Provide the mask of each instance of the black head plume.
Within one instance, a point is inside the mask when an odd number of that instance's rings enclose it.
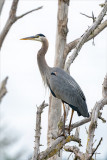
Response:
[[[40,33],[41,34],[37,34],[37,36],[44,37],[46,36],[44,35]]]

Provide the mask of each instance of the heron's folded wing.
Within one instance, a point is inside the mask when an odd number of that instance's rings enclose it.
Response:
[[[87,112],[88,114],[87,107],[85,100],[85,97],[83,93],[80,89],[79,85],[75,82],[75,80],[63,71],[62,70],[60,71],[61,70],[57,70],[53,72],[52,71],[50,78],[50,87],[52,91],[55,95],[58,98],[66,102],[67,103],[72,105],[78,108],[78,111],[84,116]]]

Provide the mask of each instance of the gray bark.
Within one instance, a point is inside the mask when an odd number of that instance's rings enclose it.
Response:
[[[19,16],[16,16],[17,7],[19,2],[19,0],[13,0],[13,3],[12,3],[10,11],[9,16],[3,29],[0,34],[0,50],[1,48],[3,43],[6,37],[6,36],[8,33],[13,24],[18,20],[23,17],[29,14],[30,13],[31,13],[40,9],[42,9],[42,6],[35,9],[29,11]],[[4,2],[0,1],[0,8],[2,11],[3,5],[5,1]]]
[[[36,119],[35,136],[35,140],[34,143],[35,141],[34,146],[34,151],[33,155],[32,160],[37,160],[38,155],[40,151],[40,143],[41,129],[41,115],[43,111],[43,109],[47,106],[49,105],[45,103],[45,101],[43,101],[43,102],[38,108],[37,106]]]
[[[0,87],[0,104],[1,102],[3,97],[6,95],[7,91],[6,85],[7,83],[8,77],[7,77],[1,82]]]
[[[3,7],[5,0],[0,0],[0,14],[1,14]]]
[[[61,67],[59,68],[64,68],[64,61],[65,63],[64,54],[64,50],[66,43],[66,38],[68,31],[67,27],[68,17],[68,12],[69,0],[63,1],[65,0],[59,0],[58,2],[58,6],[57,23],[57,27],[56,40],[56,44],[55,59],[54,66]],[[47,136],[48,146],[50,146],[51,145],[53,141],[52,136],[55,135],[56,137],[58,130],[58,123],[60,119],[61,115],[61,101],[55,98],[51,95],[50,96],[49,110],[48,115],[48,132]],[[54,160],[55,159],[60,160],[61,158],[61,153],[58,157],[58,155],[53,156],[55,157],[50,158],[50,160]]]
[[[103,19],[103,18],[106,14],[107,10],[107,3],[105,3],[104,7],[97,18],[96,19],[96,20],[91,27],[90,26],[88,30],[87,28],[87,30],[83,36],[82,36],[77,44],[75,49],[74,50],[72,54],[69,58],[69,59],[66,64],[66,70],[69,70],[70,65],[72,64],[76,57],[77,57],[80,50],[89,37],[94,31],[96,29]]]

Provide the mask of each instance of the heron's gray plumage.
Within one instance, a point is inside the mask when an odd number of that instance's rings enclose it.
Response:
[[[61,69],[59,68],[52,68],[50,77],[49,82],[49,86],[57,98],[61,99],[64,102],[68,104],[69,104],[70,107],[77,111],[79,115],[81,115],[85,117],[88,117],[89,116],[87,108],[86,101],[85,97],[81,89],[77,83],[71,76]]]
[[[37,59],[39,68],[45,85],[48,84],[46,85],[50,88],[52,95],[60,99],[64,102],[68,104],[70,107],[76,111],[77,111],[78,115],[81,115],[85,117],[89,117],[89,116],[86,103],[86,99],[80,87],[74,79],[68,74],[63,70],[59,68],[54,67],[52,68],[48,66],[45,59],[45,55],[47,51],[48,47],[48,43],[47,39],[43,37],[42,46],[37,55]]]
[[[37,58],[39,69],[43,80],[45,85],[46,85],[50,88],[52,95],[62,100],[62,102],[67,103],[73,110],[77,111],[78,115],[81,115],[85,117],[89,117],[88,109],[87,108],[86,99],[80,87],[74,79],[68,74],[63,70],[59,68],[54,67],[52,68],[48,66],[46,61],[45,59],[45,55],[48,49],[48,41],[44,35],[42,34],[38,34],[38,35],[30,37],[24,38],[21,40],[34,40],[42,42],[42,46],[40,50],[38,51]]]

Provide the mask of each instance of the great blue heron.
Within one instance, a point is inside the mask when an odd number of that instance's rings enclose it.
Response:
[[[42,42],[42,46],[40,50],[38,52],[37,56],[37,60],[41,75],[44,82],[49,88],[53,96],[56,97],[61,100],[63,104],[64,114],[64,126],[63,131],[65,134],[65,122],[66,114],[65,107],[64,103],[68,104],[72,109],[71,117],[69,125],[69,135],[70,133],[70,128],[73,115],[74,111],[78,111],[77,112],[80,117],[81,115],[84,117],[89,117],[88,109],[87,108],[86,99],[80,87],[77,83],[70,75],[60,68],[54,67],[52,68],[48,66],[46,61],[45,59],[45,55],[48,49],[48,41],[46,37],[42,34],[37,34],[37,35],[29,37],[23,38],[20,40],[31,40],[38,41]]]

